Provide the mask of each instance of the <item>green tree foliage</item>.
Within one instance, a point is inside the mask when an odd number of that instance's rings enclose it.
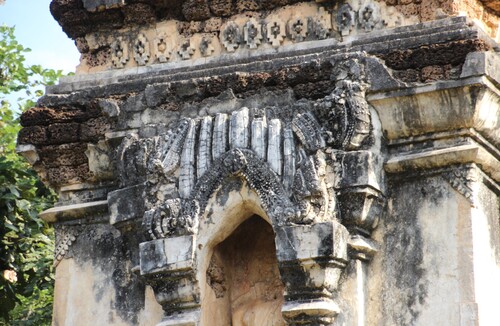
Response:
[[[0,26],[0,201],[0,325],[50,325],[53,290],[53,277],[52,259],[54,243],[54,230],[38,217],[39,212],[53,205],[55,196],[38,178],[27,162],[15,153],[16,139],[20,129],[19,113],[35,104],[35,99],[43,94],[43,87],[52,84],[62,75],[61,71],[56,71],[39,66],[26,64],[24,54],[30,50],[17,43],[14,34],[14,28],[4,26]],[[15,109],[7,98],[14,94],[18,96]]]

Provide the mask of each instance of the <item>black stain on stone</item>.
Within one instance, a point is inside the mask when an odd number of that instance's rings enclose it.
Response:
[[[384,314],[390,323],[396,325],[414,325],[420,314],[422,306],[426,300],[428,288],[427,272],[423,264],[424,257],[422,232],[418,217],[419,207],[426,201],[436,203],[443,199],[443,191],[439,191],[439,184],[431,178],[426,178],[421,180],[414,180],[410,182],[393,182],[390,187],[392,202],[391,207],[384,221],[385,234],[383,243],[384,247],[382,250],[384,254],[383,262],[385,273],[383,286],[385,290],[382,295]]]
[[[485,214],[488,221],[489,229],[489,236],[490,248],[493,248],[494,252],[495,260],[497,266],[500,266],[500,219],[498,218],[500,211],[500,198],[493,193],[495,190],[482,185],[479,191],[479,202]]]
[[[219,190],[217,191],[216,198],[216,202],[221,206],[225,206],[229,198],[229,194],[234,191],[240,192],[243,186],[243,181],[241,178],[237,177],[227,177],[222,183]]]
[[[139,244],[142,240],[136,235],[140,232],[135,232],[134,237],[130,234],[121,234],[112,226],[100,224],[94,224],[82,227],[82,231],[76,243],[72,247],[72,252],[77,264],[83,268],[91,264],[94,273],[102,275],[96,278],[93,286],[94,298],[96,304],[111,306],[122,320],[134,325],[138,324],[138,317],[145,304],[145,283],[131,271],[132,267],[138,264],[138,252]],[[105,302],[105,294],[109,291],[115,295],[111,302]]]

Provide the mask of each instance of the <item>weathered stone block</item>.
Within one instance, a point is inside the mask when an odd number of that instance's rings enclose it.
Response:
[[[309,260],[322,259],[332,259],[342,261],[347,261],[347,247],[348,233],[344,226],[334,221],[307,225],[285,226],[276,230],[277,257],[280,262]]]
[[[379,155],[375,154],[370,151],[356,151],[354,152],[337,153],[336,161],[340,163],[341,174],[338,185],[338,189],[361,187],[371,187],[376,190],[384,192],[384,187],[383,164],[383,158]]]
[[[71,122],[73,123],[58,123],[52,124],[48,126],[47,131],[50,136],[50,142],[55,144],[60,143],[69,143],[78,142],[80,139],[80,124]]]
[[[142,217],[144,213],[144,204],[145,200],[144,185],[137,185],[134,186],[114,191],[108,194],[108,199],[110,214],[110,224],[118,226],[129,223]]]
[[[139,248],[140,256],[140,266],[142,275],[150,274],[160,272],[173,272],[186,270],[190,270],[194,267],[193,263],[195,246],[194,236],[190,235],[182,236],[155,240],[147,242],[141,243]]]
[[[100,117],[92,119],[85,122],[80,125],[80,141],[88,141],[95,142],[100,139],[103,139],[106,132],[110,131],[111,127],[110,122],[106,117]]]
[[[39,126],[34,126],[32,127],[26,127],[22,129],[19,133],[18,138],[18,143],[21,144],[33,144],[35,145],[48,143],[47,142],[48,136],[47,138],[46,128]]]

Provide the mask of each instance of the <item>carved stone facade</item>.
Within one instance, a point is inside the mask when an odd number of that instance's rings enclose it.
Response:
[[[483,22],[457,15],[442,1],[430,21],[423,23],[426,2],[356,1],[330,2],[180,1],[165,5],[160,1],[77,1],[79,10],[67,1],[53,0],[50,10],[82,51],[82,63],[76,76],[65,77],[21,117],[18,151],[29,159],[44,181],[61,194],[57,206],[42,213],[42,217],[56,226],[56,289],[54,324],[65,325],[408,325],[494,325],[500,284],[499,163],[500,116],[498,44],[481,30]],[[93,20],[82,20],[73,14],[82,11]],[[407,13],[412,3],[416,13]]]

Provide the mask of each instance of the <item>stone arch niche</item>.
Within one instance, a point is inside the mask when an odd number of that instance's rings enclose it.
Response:
[[[378,220],[383,201],[379,184],[380,164],[370,109],[364,97],[364,83],[344,77],[353,76],[352,71],[359,72],[358,63],[348,61],[339,69],[345,71],[330,97],[314,102],[300,101],[291,107],[238,108],[231,112],[196,118],[181,117],[165,135],[142,139],[133,136],[125,137],[118,151],[123,189],[110,196],[111,204],[130,193],[140,193],[145,199],[142,222],[147,240],[140,244],[140,274],[153,289],[157,300],[166,312],[160,326],[175,325],[331,325],[341,310],[338,300],[339,280],[350,259],[369,260],[375,249],[369,237]],[[259,284],[259,275],[249,273],[241,283],[232,279],[242,276],[242,266],[252,266],[260,251],[234,249],[239,233],[248,231],[248,223],[256,223],[256,238],[267,235],[266,241],[274,242],[276,257],[268,256],[270,273],[274,275],[270,287],[275,290],[282,284],[282,293],[266,297],[265,290],[238,303],[245,282]],[[265,322],[252,320],[256,313],[265,313],[272,310],[272,318]],[[233,263],[240,253],[241,266]],[[223,269],[227,269],[227,280],[223,276]],[[274,277],[279,270],[279,280]]]
[[[274,325],[284,325],[281,310],[284,288],[279,272],[274,243],[274,233],[271,226],[263,219],[256,215],[252,215],[238,226],[229,237],[215,247],[206,273],[207,283],[219,302],[210,305],[207,299],[203,300],[206,304],[202,306],[202,320],[205,325],[263,325],[267,323]],[[225,321],[211,313],[217,307],[225,308],[229,319]],[[209,294],[206,289],[205,297]]]
[[[197,195],[188,199],[184,207],[175,208],[172,202],[161,210],[169,214],[146,213],[145,224],[154,235],[171,230],[172,235],[141,244],[141,273],[146,276],[157,294],[157,299],[165,308],[167,316],[161,325],[201,324],[206,325],[262,325],[263,318],[271,325],[306,323],[331,324],[339,309],[332,299],[342,270],[346,266],[348,230],[336,220],[304,224],[290,223],[300,217],[292,202],[287,198],[277,175],[250,150],[234,149],[222,155],[212,170],[207,171],[194,188]],[[174,219],[183,221],[185,228],[179,229],[171,223]],[[252,249],[252,237],[264,241]],[[239,240],[245,247],[242,251],[234,248]],[[259,276],[257,267],[271,269]],[[245,298],[241,296],[246,290],[255,292]],[[253,233],[251,238],[242,236],[245,231]],[[244,289],[252,284],[263,289]],[[258,261],[259,250],[266,260]],[[188,228],[194,230],[193,234],[185,234]],[[245,276],[245,267],[253,267],[248,272]],[[211,188],[206,186],[214,182],[215,186]],[[235,265],[237,258],[242,262]]]

